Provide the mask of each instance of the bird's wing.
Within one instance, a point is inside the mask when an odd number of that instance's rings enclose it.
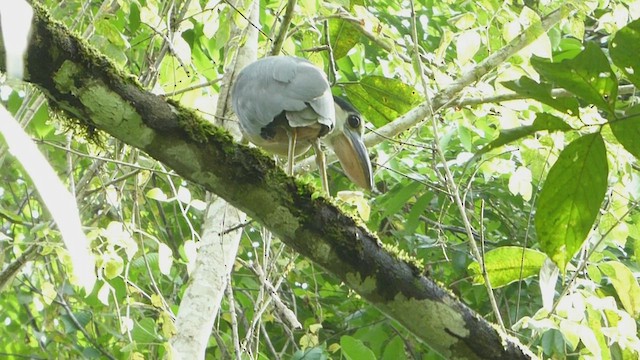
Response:
[[[276,116],[285,111],[289,124],[293,127],[306,126],[318,122],[333,129],[335,113],[333,98],[326,78],[323,72],[306,60],[299,58],[282,56],[264,58],[249,65],[242,71],[235,83],[233,91],[233,106],[240,118],[243,129],[248,133],[255,136],[259,135],[262,128],[272,122]]]

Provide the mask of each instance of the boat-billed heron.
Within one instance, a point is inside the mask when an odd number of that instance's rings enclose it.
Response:
[[[234,110],[239,119],[242,132],[252,143],[272,153],[288,156],[287,174],[293,175],[294,158],[304,153],[313,145],[316,155],[316,160],[321,176],[324,191],[329,194],[324,153],[320,147],[320,141],[333,150],[347,175],[356,185],[368,190],[373,187],[372,166],[363,140],[364,124],[360,113],[350,104],[342,98],[332,96],[329,84],[324,73],[307,60],[289,56],[274,56],[261,59],[247,66],[239,73],[232,91],[232,102]]]

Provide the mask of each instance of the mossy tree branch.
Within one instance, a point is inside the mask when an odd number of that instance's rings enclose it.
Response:
[[[368,301],[402,324],[419,338],[447,358],[486,359],[528,359],[534,356],[515,340],[507,337],[455,298],[451,293],[423,275],[421,270],[386,251],[369,231],[324,198],[315,198],[314,189],[289,177],[260,151],[238,144],[224,131],[201,120],[192,112],[146,91],[132,78],[122,73],[109,61],[61,25],[52,21],[44,11],[36,6],[32,40],[27,55],[26,80],[38,86],[52,104],[90,127],[95,127],[141,150],[170,167],[185,178],[215,193],[265,226],[292,248],[331,272]],[[0,50],[0,59],[4,59],[4,45]],[[0,60],[0,70],[5,68],[4,60]]]

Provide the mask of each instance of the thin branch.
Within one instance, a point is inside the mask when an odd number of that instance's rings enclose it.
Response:
[[[111,360],[117,360],[114,356],[105,350],[86,330],[76,317],[70,307],[62,295],[58,295],[54,301],[63,307],[65,311],[75,326],[84,336],[88,342],[92,344],[95,348],[107,358]]]
[[[292,20],[297,0],[288,0],[284,16],[282,22],[280,26],[280,30],[275,39],[273,45],[272,49],[270,53],[273,56],[277,55],[281,52],[284,41],[286,37],[287,32]]]

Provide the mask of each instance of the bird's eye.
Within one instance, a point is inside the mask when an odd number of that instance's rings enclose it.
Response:
[[[356,115],[350,115],[348,118],[348,123],[351,128],[357,128],[359,127],[361,123],[361,118]]]

